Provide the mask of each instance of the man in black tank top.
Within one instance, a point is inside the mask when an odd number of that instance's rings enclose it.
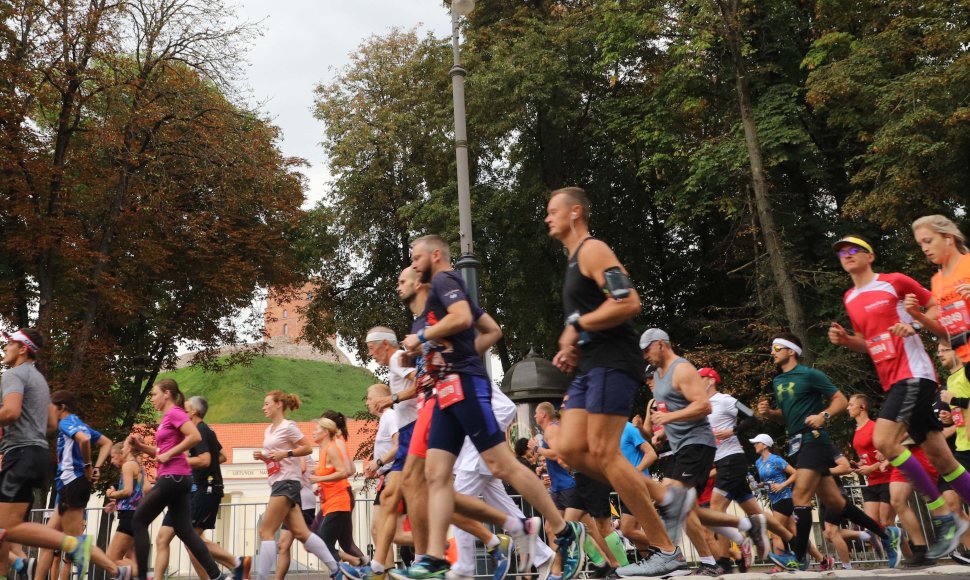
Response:
[[[605,243],[590,236],[588,227],[589,201],[583,189],[571,187],[554,191],[548,203],[546,221],[551,236],[560,241],[570,254],[563,292],[566,322],[553,363],[564,372],[576,372],[576,378],[569,388],[564,403],[557,451],[570,466],[591,477],[611,484],[641,524],[653,546],[657,548],[648,559],[649,569],[663,575],[682,573],[686,568],[683,555],[671,540],[653,503],[664,500],[665,489],[654,480],[642,477],[623,456],[620,449],[621,434],[632,412],[632,398],[643,381],[643,365],[632,320],[640,311],[640,300],[617,257]]]

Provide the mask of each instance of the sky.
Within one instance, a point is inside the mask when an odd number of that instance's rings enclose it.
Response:
[[[253,101],[282,132],[281,150],[285,155],[305,158],[311,165],[304,172],[308,178],[307,207],[314,205],[325,195],[329,175],[324,152],[320,144],[325,126],[312,115],[314,88],[318,83],[331,81],[350,60],[349,56],[367,37],[385,34],[393,28],[410,29],[415,27],[442,36],[450,34],[450,17],[447,7],[439,0],[238,0],[237,15],[240,21],[257,22],[263,35],[255,39],[247,55],[248,65],[244,74],[244,88],[251,93]]]

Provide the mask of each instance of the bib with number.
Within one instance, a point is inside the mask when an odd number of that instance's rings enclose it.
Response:
[[[270,476],[274,475],[280,472],[282,468],[280,462],[273,460],[269,460],[267,463],[267,474]]]
[[[939,318],[939,322],[944,326],[949,335],[958,335],[970,330],[970,314],[966,303],[963,299],[959,299],[952,303],[942,306]]]
[[[959,427],[963,427],[965,424],[965,419],[963,409],[956,407],[958,408],[952,408],[951,413],[953,420],[955,426]]]
[[[454,373],[447,375],[437,383],[437,396],[439,407],[443,409],[447,408],[456,403],[463,401],[465,397],[462,386],[460,376]]]
[[[878,363],[895,358],[896,354],[896,350],[892,340],[892,335],[887,332],[867,340],[867,347],[874,363]]]
[[[788,454],[789,456],[793,456],[797,454],[800,450],[802,443],[802,435],[800,432],[799,434],[792,436],[789,441]]]

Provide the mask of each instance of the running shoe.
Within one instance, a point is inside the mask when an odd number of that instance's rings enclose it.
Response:
[[[953,552],[959,544],[960,539],[970,526],[968,522],[962,518],[955,518],[952,513],[945,516],[932,518],[933,529],[936,540],[927,552],[926,558],[935,560],[947,556]]]
[[[753,543],[750,537],[745,537],[739,546],[741,557],[738,564],[739,572],[744,573],[750,569],[753,562]]]
[[[132,580],[132,567],[125,565],[119,565],[117,574],[114,576],[115,580]]]
[[[474,576],[470,576],[461,574],[450,569],[445,574],[445,580],[474,580],[475,578]]]
[[[243,580],[249,578],[252,561],[252,558],[248,556],[240,556],[237,560],[237,564],[233,570],[233,580]]]
[[[781,568],[789,572],[804,571],[808,570],[808,566],[807,562],[799,561],[795,555],[791,551],[787,551],[782,554],[777,554],[770,552],[768,555],[769,559]]]
[[[445,578],[446,574],[450,567],[447,561],[429,556],[425,556],[421,561],[415,563],[406,569],[393,569],[389,571],[390,576],[396,580],[417,580],[441,578]]]
[[[931,566],[937,564],[937,559],[932,559],[927,557],[927,553],[926,546],[917,546],[912,551],[911,557],[906,559],[902,563],[903,568],[919,568]]]
[[[599,580],[607,578],[616,570],[607,563],[605,561],[602,565],[598,565],[591,563],[588,568],[586,575],[586,578]]]
[[[538,535],[542,526],[541,518],[536,517],[522,519],[523,529],[521,533],[513,535],[512,539],[513,541],[518,560],[518,570],[523,571],[529,570],[536,550],[536,544]]]
[[[33,580],[36,563],[36,558],[30,557],[23,559],[22,564],[16,571],[18,580]]]
[[[353,580],[384,580],[386,576],[385,572],[377,573],[373,571],[369,565],[355,567],[346,562],[341,562],[337,565],[344,577]]]
[[[555,540],[562,559],[562,580],[570,580],[575,577],[582,568],[585,560],[585,553],[584,548],[586,537],[585,525],[577,522],[568,521],[564,530],[557,535]],[[521,568],[525,571],[529,568]]]
[[[757,554],[759,559],[764,560],[768,558],[768,555],[771,550],[771,545],[768,535],[766,515],[762,514],[754,514],[748,518],[751,524],[751,528],[747,531],[747,535],[752,541],[753,552]]]
[[[691,575],[694,576],[718,577],[724,574],[724,570],[719,566],[715,564],[708,564],[701,562]]]
[[[882,546],[888,559],[888,566],[891,570],[897,568],[899,564],[899,555],[901,532],[899,528],[894,526],[886,526],[885,531],[887,537],[881,540]]]
[[[511,562],[512,540],[508,535],[502,534],[498,534],[499,544],[492,549],[486,550],[488,555],[491,557],[494,565],[493,580],[504,580],[509,571]]]
[[[834,570],[835,566],[835,562],[834,558],[830,555],[825,555],[822,559],[818,564],[820,571],[829,571]]]
[[[951,555],[951,557],[956,563],[967,566],[970,566],[970,554],[966,548],[960,545]]]
[[[538,574],[537,580],[552,580],[551,572],[552,566],[555,559],[554,555],[550,556],[544,563],[535,566]]]
[[[88,534],[77,536],[78,543],[74,550],[67,554],[67,557],[71,562],[77,574],[77,580],[84,580],[88,573],[92,546],[93,536]]]
[[[667,554],[653,548],[647,559],[616,569],[618,576],[623,577],[639,576],[656,577],[669,577],[689,575],[691,572],[680,548],[678,546],[673,553]]]
[[[694,506],[696,499],[696,491],[692,488],[687,489],[679,486],[672,486],[668,488],[673,494],[670,502],[663,505],[657,504],[658,512],[663,522],[671,542],[676,545],[680,542],[685,520]]]

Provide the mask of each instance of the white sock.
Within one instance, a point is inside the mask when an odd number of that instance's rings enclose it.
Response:
[[[699,559],[701,563],[711,565],[711,566],[716,565],[716,562],[713,556],[706,556],[708,557],[700,556]]]
[[[257,557],[256,576],[256,580],[268,580],[270,577],[270,572],[277,556],[277,545],[275,541],[270,540],[261,542],[259,552]]]
[[[503,524],[503,528],[512,536],[520,536],[524,531],[523,521],[519,518],[512,516],[508,516]]]
[[[315,534],[310,534],[304,545],[307,551],[311,553],[325,563],[332,574],[338,570],[337,563],[324,542],[320,537]]]
[[[865,531],[861,531],[860,534],[859,539],[863,542],[867,543],[871,541],[872,537],[869,533]]]
[[[740,532],[747,532],[753,527],[749,518],[745,517],[739,519],[739,524],[737,528]]]
[[[485,545],[487,550],[491,550],[499,546],[500,542],[499,538],[493,534],[489,540]]]
[[[674,497],[674,492],[672,487],[667,487],[664,496],[659,505],[664,506],[668,505],[672,501]]]
[[[383,564],[372,559],[370,564],[371,570],[375,573],[379,574],[385,571]]]
[[[842,563],[841,565],[843,569],[847,570],[851,570],[852,568],[852,564],[850,563]]]
[[[714,532],[729,539],[739,544],[743,542],[744,538],[743,536],[737,528],[723,527],[711,526],[710,529]]]

